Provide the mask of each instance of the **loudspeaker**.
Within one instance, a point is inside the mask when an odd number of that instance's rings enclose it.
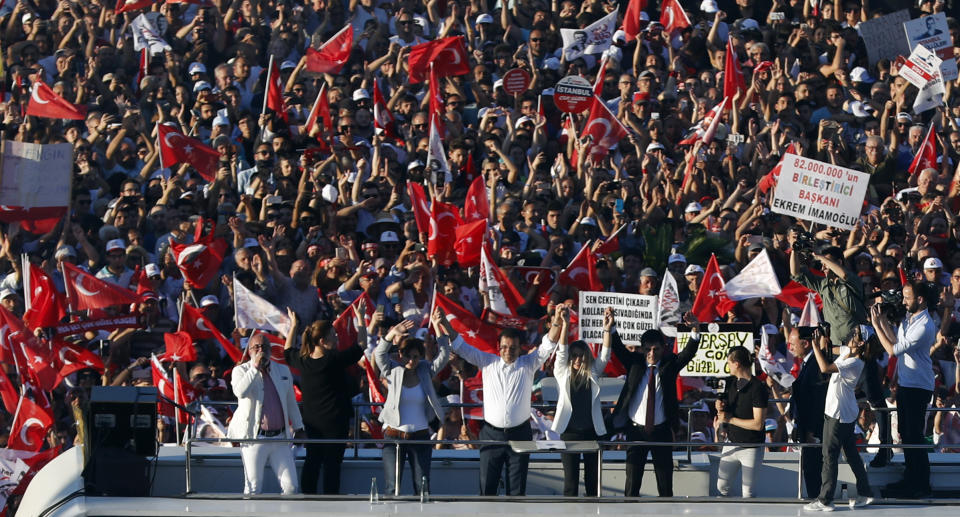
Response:
[[[87,421],[90,437],[90,442],[93,454],[102,448],[122,449],[141,456],[155,456],[157,452],[157,387],[108,387],[94,386],[92,390]]]

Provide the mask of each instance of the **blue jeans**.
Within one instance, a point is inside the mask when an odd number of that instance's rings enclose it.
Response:
[[[405,464],[409,462],[413,477],[414,494],[419,494],[425,489],[429,494],[429,480],[433,446],[429,444],[415,445],[400,445],[386,444],[382,451],[382,457],[386,487],[385,495],[390,496],[394,495],[397,486],[401,485]],[[415,439],[430,439],[429,431],[422,431],[423,436]],[[399,450],[399,472],[397,472],[397,466],[398,448]],[[421,486],[424,476],[427,481],[426,487]]]

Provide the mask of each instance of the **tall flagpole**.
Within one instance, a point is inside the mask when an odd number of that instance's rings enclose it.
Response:
[[[266,82],[265,86],[263,103],[261,113],[262,116],[264,114],[267,106],[267,101],[269,96],[270,88],[271,74],[273,69],[273,65],[274,59],[272,53],[269,60],[268,69],[268,73]]]
[[[171,367],[171,372],[173,377],[174,395],[174,401],[175,419],[174,424],[175,430],[176,442],[179,446],[180,442],[179,419],[180,412],[179,405],[180,403],[178,395],[179,394],[178,377],[176,369],[176,362],[174,362]]]

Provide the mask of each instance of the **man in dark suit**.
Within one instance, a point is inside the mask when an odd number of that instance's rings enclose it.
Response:
[[[810,339],[802,338],[798,328],[792,328],[788,338],[788,344],[792,353],[803,361],[796,380],[791,387],[790,408],[789,416],[795,425],[796,438],[799,443],[821,443],[823,434],[824,410],[828,385],[828,377],[821,373],[813,353]],[[812,498],[817,496],[821,487],[822,451],[814,447],[806,447],[801,450],[801,468],[807,495]]]
[[[697,351],[699,340],[699,323],[692,313],[687,313],[683,320],[693,329],[690,337],[679,354],[665,354],[666,347],[663,335],[659,330],[647,330],[641,337],[640,346],[625,346],[614,327],[612,338],[613,352],[627,370],[628,374],[614,412],[614,428],[624,431],[629,441],[671,442],[674,438],[673,429],[678,423],[679,406],[676,389],[676,379],[679,373],[693,358]],[[673,463],[671,447],[651,447],[642,445],[631,447],[627,450],[625,496],[638,497],[648,453],[652,453],[658,488],[660,497],[673,497],[672,476]]]

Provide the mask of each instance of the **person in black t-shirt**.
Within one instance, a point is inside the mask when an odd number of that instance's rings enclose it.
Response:
[[[362,316],[365,312],[365,306],[362,300],[356,308],[354,316],[357,333],[357,342],[341,350],[335,329],[329,320],[320,320],[310,323],[302,333],[300,350],[292,348],[296,339],[292,331],[288,336],[284,348],[284,357],[289,367],[300,370],[304,423],[309,439],[347,439],[349,432],[349,424],[352,413],[351,396],[357,391],[347,372],[348,367],[358,362],[363,355],[362,343],[366,344],[366,327]],[[306,446],[307,455],[301,471],[301,491],[306,494],[316,494],[321,466],[323,470],[323,495],[338,494],[340,490],[340,476],[345,444],[311,444]],[[296,328],[297,323],[295,314],[291,314],[291,328]]]
[[[769,396],[766,386],[752,375],[752,362],[749,351],[745,347],[735,346],[728,351],[727,364],[733,377],[727,384],[727,390],[724,397],[715,401],[719,420],[726,424],[728,437],[731,442],[764,444],[764,425]],[[763,458],[763,447],[744,447],[726,446],[722,448],[718,474],[717,488],[722,496],[730,495],[731,481],[742,467],[742,496],[748,498],[754,496],[752,488],[755,484]]]

